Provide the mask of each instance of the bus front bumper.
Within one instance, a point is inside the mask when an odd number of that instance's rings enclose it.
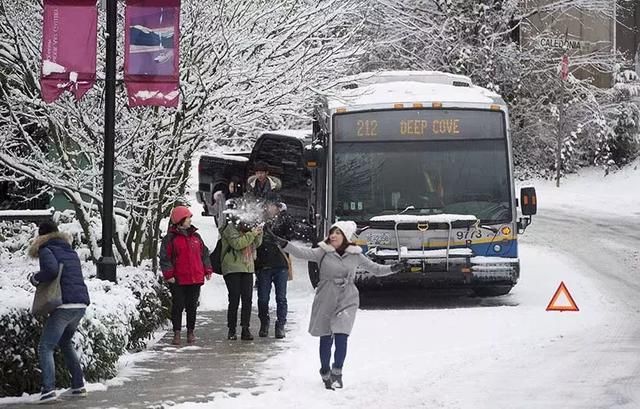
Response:
[[[377,277],[365,271],[357,271],[355,283],[359,286],[374,286],[403,285],[425,287],[440,287],[444,288],[463,287],[476,287],[484,285],[515,285],[519,280],[519,258],[483,257],[406,258],[410,266],[408,271],[382,277]],[[398,259],[389,259],[387,260],[375,260],[380,263],[393,264]]]

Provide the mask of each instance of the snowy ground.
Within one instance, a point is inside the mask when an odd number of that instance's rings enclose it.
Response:
[[[528,181],[520,184],[522,186],[531,184],[536,187],[538,202],[538,207],[540,211],[556,209],[584,214],[633,215],[640,216],[640,160],[636,160],[634,163],[620,170],[604,176],[604,170],[600,168],[586,168],[581,170],[576,174],[571,174],[561,180],[560,188],[556,188],[555,181],[547,180]]]

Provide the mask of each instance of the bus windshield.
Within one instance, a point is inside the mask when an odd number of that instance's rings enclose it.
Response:
[[[509,222],[512,217],[507,149],[507,142],[503,135],[495,135],[496,139],[452,140],[427,140],[408,142],[381,141],[375,142],[334,142],[333,207],[336,218],[366,221],[375,215],[396,214],[413,205],[405,214],[473,214],[485,223]]]

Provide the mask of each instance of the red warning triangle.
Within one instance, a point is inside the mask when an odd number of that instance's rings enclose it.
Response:
[[[546,311],[580,311],[577,305],[563,282],[561,282],[560,285],[553,296],[546,309]],[[568,301],[568,305],[564,303],[557,304],[558,300],[562,295]]]

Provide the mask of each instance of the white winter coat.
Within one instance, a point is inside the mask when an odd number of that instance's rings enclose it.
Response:
[[[334,247],[324,242],[320,242],[318,248],[304,248],[288,243],[284,250],[295,257],[316,262],[320,265],[319,281],[313,303],[309,329],[310,334],[314,336],[332,335],[337,333],[350,334],[355,321],[355,317],[359,306],[359,292],[354,283],[356,268],[361,266],[367,271],[375,275],[383,276],[392,274],[390,265],[381,265],[372,261],[362,253],[360,246],[350,245],[342,256],[337,253]]]

